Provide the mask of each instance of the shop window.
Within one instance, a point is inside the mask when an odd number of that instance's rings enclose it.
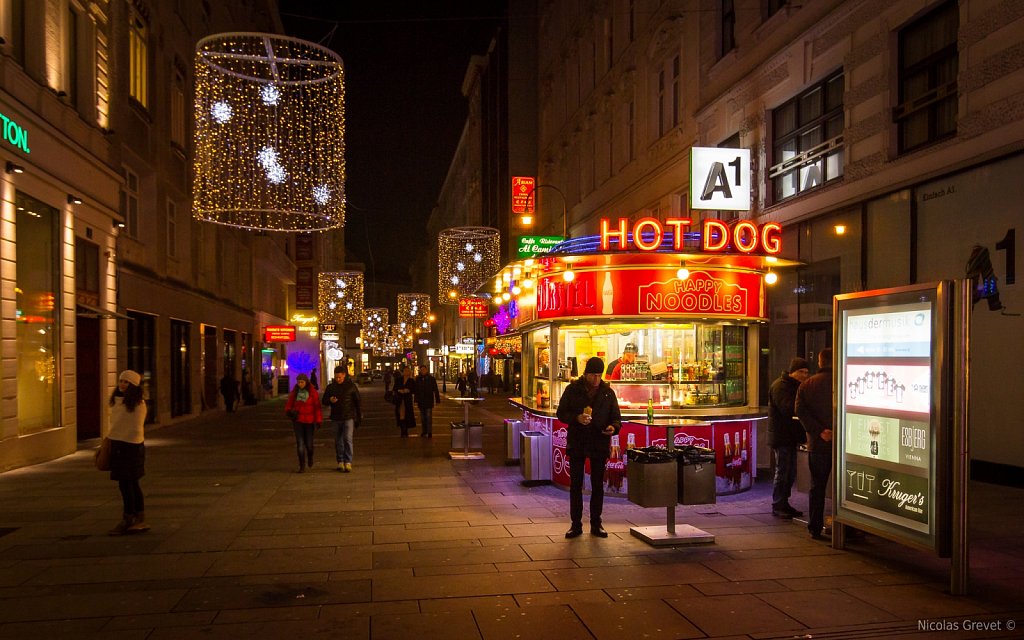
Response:
[[[173,67],[173,75],[170,105],[170,142],[182,151],[185,147],[186,124],[185,75],[181,67],[176,63]]]
[[[17,251],[16,270],[16,322],[17,404],[18,434],[24,435],[60,426],[59,392],[60,353],[59,349],[60,269],[61,265],[58,234],[59,210],[17,191],[15,198]]]
[[[138,209],[139,195],[139,179],[136,173],[126,167],[123,168],[124,182],[121,192],[121,210],[122,218],[125,222],[125,232],[129,237],[137,239],[139,235],[139,231],[138,227],[139,223]]]
[[[75,284],[76,294],[79,300],[95,307],[100,306],[99,248],[97,244],[81,238],[75,238]]]
[[[763,4],[763,11],[764,19],[766,20],[778,12],[788,4],[788,0],[762,0]]]
[[[735,0],[721,0],[720,11],[720,57],[730,52],[736,47],[735,36],[735,27],[736,17]]]
[[[681,115],[681,62],[680,55],[677,54],[664,63],[657,73],[656,81],[657,97],[657,116],[659,136],[663,136],[679,124]]]
[[[772,111],[772,165],[767,172],[772,185],[772,199],[776,203],[843,177],[843,128],[844,124],[843,101],[844,77],[841,70]]]
[[[155,355],[156,316],[128,311],[129,320],[127,324],[127,364],[128,368],[137,372],[142,376],[142,386],[147,405],[147,412],[146,423],[155,422],[157,399],[155,374],[156,368]]]
[[[133,8],[130,12],[128,35],[129,43],[129,96],[143,107],[148,107],[149,72],[148,63],[148,25],[140,13]]]
[[[957,36],[959,24],[959,8],[957,2],[947,2],[899,32],[898,65],[899,103],[893,115],[897,128],[899,153],[905,153],[955,135],[957,123],[957,77],[958,65]]]
[[[8,7],[10,17],[11,41],[10,53],[13,59],[20,64],[24,66],[25,60],[25,46],[27,35],[25,17],[25,0],[10,0]]]
[[[168,257],[172,258],[176,258],[177,254],[176,250],[177,242],[177,207],[175,201],[167,200],[166,230],[166,249]]]
[[[192,413],[191,390],[191,354],[190,335],[191,323],[172,319],[170,329],[170,393],[171,416],[175,417]]]

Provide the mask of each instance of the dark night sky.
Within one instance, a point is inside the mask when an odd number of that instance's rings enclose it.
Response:
[[[502,19],[505,2],[496,0],[373,2],[310,0],[280,0],[279,7],[286,34],[330,47],[343,58],[346,74],[346,143],[347,181],[346,243],[349,260],[365,261],[369,287],[376,278],[408,281],[409,260],[403,256],[418,252],[436,239],[425,238],[426,221],[439,194],[466,117],[467,105],[460,88],[471,56],[483,54]]]

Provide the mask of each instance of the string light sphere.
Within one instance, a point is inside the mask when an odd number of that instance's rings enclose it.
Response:
[[[364,349],[378,352],[383,349],[384,342],[388,329],[388,308],[365,308],[362,313],[362,344]]]
[[[249,229],[293,232],[320,231],[343,226],[345,212],[344,73],[342,60],[336,53],[314,43],[275,34],[247,33],[222,33],[203,38],[197,45],[195,64],[194,158],[193,214],[195,219]]]
[[[500,233],[497,229],[489,227],[456,227],[443,230],[438,237],[438,298],[444,304],[457,304],[460,297],[471,295],[500,268]]]
[[[418,329],[422,332],[428,332],[430,328],[430,317],[431,295],[419,293],[399,293],[397,297],[397,322],[406,323],[413,332]]]
[[[340,271],[336,272],[321,272],[318,277],[318,313],[320,322],[334,322],[348,324],[361,324],[364,305],[364,276],[362,272],[356,271]]]

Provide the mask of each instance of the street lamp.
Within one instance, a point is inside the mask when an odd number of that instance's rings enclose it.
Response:
[[[563,239],[568,239],[567,214],[566,199],[564,193],[554,185],[548,184],[537,184],[527,195],[526,207],[528,210],[531,199],[535,200],[535,191],[542,188],[547,188],[557,192],[560,196],[562,201],[563,233]],[[523,214],[522,219],[522,224],[527,225],[532,224],[532,214]]]

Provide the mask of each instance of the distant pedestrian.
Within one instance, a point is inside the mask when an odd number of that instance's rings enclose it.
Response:
[[[311,387],[315,390],[319,390],[317,375],[317,369],[313,368],[309,376],[309,383]]]
[[[404,367],[401,378],[395,381],[394,397],[396,422],[401,432],[401,437],[406,438],[410,430],[415,428],[415,417],[413,413],[413,401],[415,389],[415,381],[410,367]]]
[[[305,473],[306,467],[313,468],[314,440],[315,431],[323,421],[317,390],[311,386],[309,379],[305,374],[299,374],[295,386],[290,393],[285,406],[285,412],[292,422],[296,440],[296,448],[298,459],[298,473]]]
[[[107,437],[111,443],[110,479],[118,482],[123,504],[123,519],[109,531],[110,536],[147,532],[151,527],[145,522],[144,498],[139,481],[145,474],[144,424],[147,410],[141,386],[141,377],[136,371],[126,370],[119,374],[118,385],[109,398]]]
[[[360,425],[362,418],[360,394],[357,387],[348,375],[344,367],[339,366],[334,369],[334,379],[325,389],[323,396],[323,404],[330,407],[330,420],[334,423],[337,467],[339,471],[352,472],[353,446],[353,431]]]
[[[478,375],[475,370],[476,369],[471,369],[467,376],[467,380],[469,388],[469,397],[474,397],[474,398],[478,396],[479,380]]]
[[[488,385],[490,394],[493,395],[497,392],[497,389],[500,381],[500,377],[498,373],[492,370],[488,376]]]
[[[427,365],[420,365],[419,374],[415,379],[414,392],[415,401],[420,411],[422,425],[421,430],[422,437],[432,438],[432,410],[436,403],[440,403],[441,399],[436,380],[429,372]]]
[[[802,517],[803,513],[791,506],[789,500],[796,477],[797,447],[806,441],[806,434],[795,414],[795,403],[797,391],[801,383],[809,377],[808,362],[803,358],[797,357],[792,359],[787,370],[783,372],[770,386],[768,399],[769,417],[767,431],[767,443],[775,455],[775,471],[773,487],[772,514],[780,518]]]
[[[221,393],[223,395],[227,412],[234,412],[235,403],[238,396],[238,384],[231,371],[226,371],[219,384]]]
[[[469,386],[467,378],[464,372],[459,372],[456,382],[456,388],[458,389],[460,397],[467,397]]]
[[[808,455],[811,483],[809,495],[808,531],[813,539],[821,539],[824,525],[824,504],[828,481],[832,468],[834,415],[833,408],[832,348],[826,348],[818,353],[818,372],[803,382],[797,392],[795,406],[796,413],[807,435]]]
[[[383,376],[384,389],[385,401],[391,401],[392,393],[391,387],[394,379],[390,368],[385,368]]]

